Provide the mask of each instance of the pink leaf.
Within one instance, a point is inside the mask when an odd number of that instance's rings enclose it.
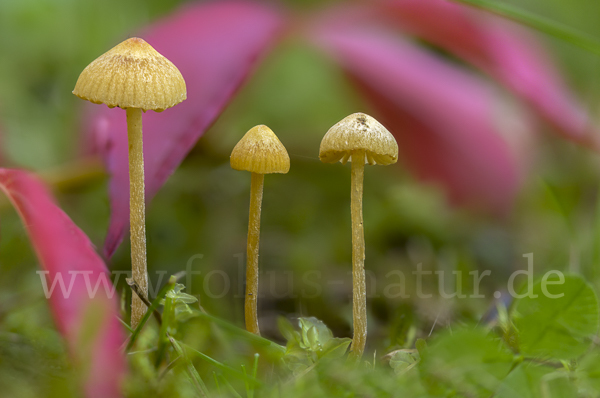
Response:
[[[161,113],[147,112],[144,116],[144,147],[146,190],[146,201],[150,200],[174,171],[196,142],[219,115],[280,31],[283,19],[279,13],[268,7],[254,3],[237,1],[221,1],[189,5],[178,12],[154,25],[140,36],[179,68],[187,84],[188,99],[182,103]],[[112,208],[111,219],[104,249],[107,258],[112,255],[124,237],[129,224],[129,193],[127,140],[125,111],[94,105],[97,109],[95,116],[89,122],[96,140],[96,145],[102,153],[111,177],[109,188]]]
[[[402,160],[421,178],[441,183],[454,201],[463,202],[500,213],[508,211],[517,192],[524,164],[525,140],[531,138],[531,129],[526,120],[516,115],[505,115],[506,109],[491,87],[467,72],[397,37],[383,32],[325,24],[326,28],[318,28],[313,31],[315,42],[334,58],[357,84],[365,96],[374,106],[374,112],[397,138]],[[506,136],[502,124],[509,117],[513,124],[510,129],[514,135]]]
[[[8,197],[20,215],[42,266],[47,281],[45,290],[57,327],[65,339],[70,353],[78,369],[82,371],[86,397],[121,397],[119,385],[125,369],[125,359],[119,348],[125,339],[119,322],[117,304],[113,297],[114,291],[106,266],[97,254],[88,238],[53,201],[52,196],[37,178],[23,171],[11,169],[0,169],[0,188]],[[94,296],[93,289],[99,282],[99,286]],[[60,278],[64,283],[65,290],[59,284]],[[50,290],[54,281],[56,289]]]
[[[501,18],[444,0],[383,0],[377,3],[382,7],[383,17],[393,21],[405,31],[420,37],[445,49],[486,72],[491,76],[501,82],[522,98],[548,122],[557,128],[569,138],[584,143],[593,143],[591,122],[582,107],[570,92],[556,71],[551,60],[537,40],[524,29]]]

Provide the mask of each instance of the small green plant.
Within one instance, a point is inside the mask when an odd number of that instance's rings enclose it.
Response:
[[[323,360],[340,358],[344,356],[351,342],[350,338],[335,338],[329,328],[321,321],[313,317],[308,318],[298,318],[298,324],[299,330],[295,329],[289,321],[284,318],[279,318],[278,322],[280,331],[287,342],[286,350],[283,360],[287,367],[297,376],[307,372],[314,368],[318,362]]]

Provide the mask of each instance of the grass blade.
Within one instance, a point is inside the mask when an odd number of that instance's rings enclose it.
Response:
[[[165,303],[163,309],[162,322],[160,326],[159,338],[158,343],[158,350],[156,358],[155,367],[158,368],[163,360],[166,349],[168,342],[168,329],[172,320],[172,316],[173,308],[172,304],[173,300],[169,297],[165,297]]]
[[[244,379],[246,391],[246,397],[249,398],[253,398],[253,389],[251,389],[249,383],[245,380]],[[242,364],[241,366],[244,376],[247,377],[246,367]]]
[[[199,312],[198,317],[215,324],[225,330],[243,339],[248,341],[255,346],[262,348],[278,357],[282,357],[285,354],[286,348],[269,340],[253,334],[226,321],[203,312]]]
[[[223,375],[219,375],[221,379],[227,388],[231,393],[234,397],[238,398],[242,398],[241,396],[231,385],[224,377]]]
[[[124,321],[124,320],[119,317],[116,318],[119,320],[119,321],[126,329],[129,333],[133,333],[135,331],[130,327],[131,326]]]
[[[258,367],[259,354],[255,353],[254,357],[254,361],[252,371],[252,377],[256,380]],[[249,390],[247,394],[247,398],[254,398],[254,386],[252,386]],[[244,367],[244,371],[245,373],[245,369]]]
[[[190,360],[183,349],[175,339],[169,336],[169,340],[175,350],[185,363],[187,372],[189,377],[193,384],[199,392],[200,396],[204,397],[208,397],[209,393],[207,388],[205,384]]]
[[[158,380],[160,380],[164,378],[166,374],[173,369],[179,364],[179,360],[181,359],[181,356],[178,356],[178,357],[171,361],[167,366],[161,373],[158,377]]]
[[[183,346],[188,350],[194,353],[207,362],[221,370],[239,378],[248,384],[251,383],[254,385],[261,385],[261,382],[254,377],[245,374],[218,361],[203,353],[189,346],[184,343],[179,343]]]
[[[257,377],[258,365],[258,363],[260,355],[257,353],[255,353],[254,358],[253,370],[252,375],[255,379]]]
[[[222,396],[222,392],[221,391],[220,386],[216,372],[213,371],[213,375],[217,389],[218,392],[218,396]]]

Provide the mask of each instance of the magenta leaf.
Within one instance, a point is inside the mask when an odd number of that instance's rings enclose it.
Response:
[[[553,62],[537,40],[529,32],[515,24],[495,16],[444,0],[383,0],[377,3],[381,8],[383,18],[390,20],[406,32],[417,36],[445,49],[484,71],[505,85],[524,100],[548,122],[569,138],[584,143],[593,143],[593,131],[589,117],[568,89],[553,66]]]
[[[51,195],[37,178],[23,171],[11,169],[0,169],[0,188],[8,197],[21,217],[43,269],[39,274],[46,279],[42,286],[58,329],[66,341],[68,350],[76,366],[83,374],[83,385],[86,397],[121,397],[120,382],[125,370],[125,358],[119,350],[125,339],[119,320],[115,292],[105,265],[86,236],[54,202]]]
[[[281,30],[283,23],[283,17],[273,9],[256,3],[237,1],[220,1],[216,2],[188,5],[169,17],[160,21],[141,34],[144,39],[179,68],[186,82],[188,99],[182,103],[161,113],[149,112],[143,114],[146,200],[150,200],[174,171],[196,142],[219,115]],[[96,142],[96,146],[101,152],[110,175],[111,220],[104,248],[105,256],[110,257],[123,239],[129,224],[129,192],[127,140],[125,111],[96,105],[95,115],[89,120]]]
[[[471,204],[498,213],[504,213],[509,209],[518,189],[523,167],[524,141],[532,136],[527,120],[517,115],[508,114],[492,87],[480,79],[426,51],[386,32],[325,23],[313,30],[314,41],[339,63],[361,90],[365,99],[373,105],[374,113],[398,140],[401,160],[421,178],[438,182],[444,187],[453,201]],[[508,119],[515,123],[511,128],[513,135],[507,136],[501,123]]]

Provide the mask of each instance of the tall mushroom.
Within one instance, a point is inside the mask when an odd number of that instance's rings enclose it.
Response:
[[[354,113],[340,121],[328,130],[321,143],[319,156],[322,162],[330,163],[351,161],[351,201],[352,235],[353,317],[353,338],[351,348],[351,354],[356,358],[361,358],[365,347],[367,332],[366,295],[366,286],[364,266],[365,253],[364,244],[364,233],[362,211],[362,205],[364,170],[365,163],[371,165],[377,164],[386,165],[396,163],[398,156],[398,147],[394,138],[386,128],[373,118],[363,113]]]
[[[132,271],[133,278],[147,297],[148,294],[148,281],[146,259],[144,170],[142,128],[142,111],[151,110],[160,112],[177,104],[186,99],[186,85],[181,73],[173,64],[140,38],[131,38],[116,46],[89,64],[80,75],[73,91],[76,96],[97,104],[107,104],[110,108],[119,107],[126,110],[129,150],[130,202],[130,228]],[[136,328],[147,309],[143,302],[134,294],[132,298],[131,327]]]
[[[252,333],[260,335],[257,312],[258,288],[258,262],[261,206],[263,193],[264,174],[277,173],[288,173],[290,166],[289,156],[285,148],[271,129],[264,125],[258,125],[249,130],[233,149],[230,159],[231,167],[236,170],[251,171],[250,203],[247,249],[245,312],[246,329]]]

